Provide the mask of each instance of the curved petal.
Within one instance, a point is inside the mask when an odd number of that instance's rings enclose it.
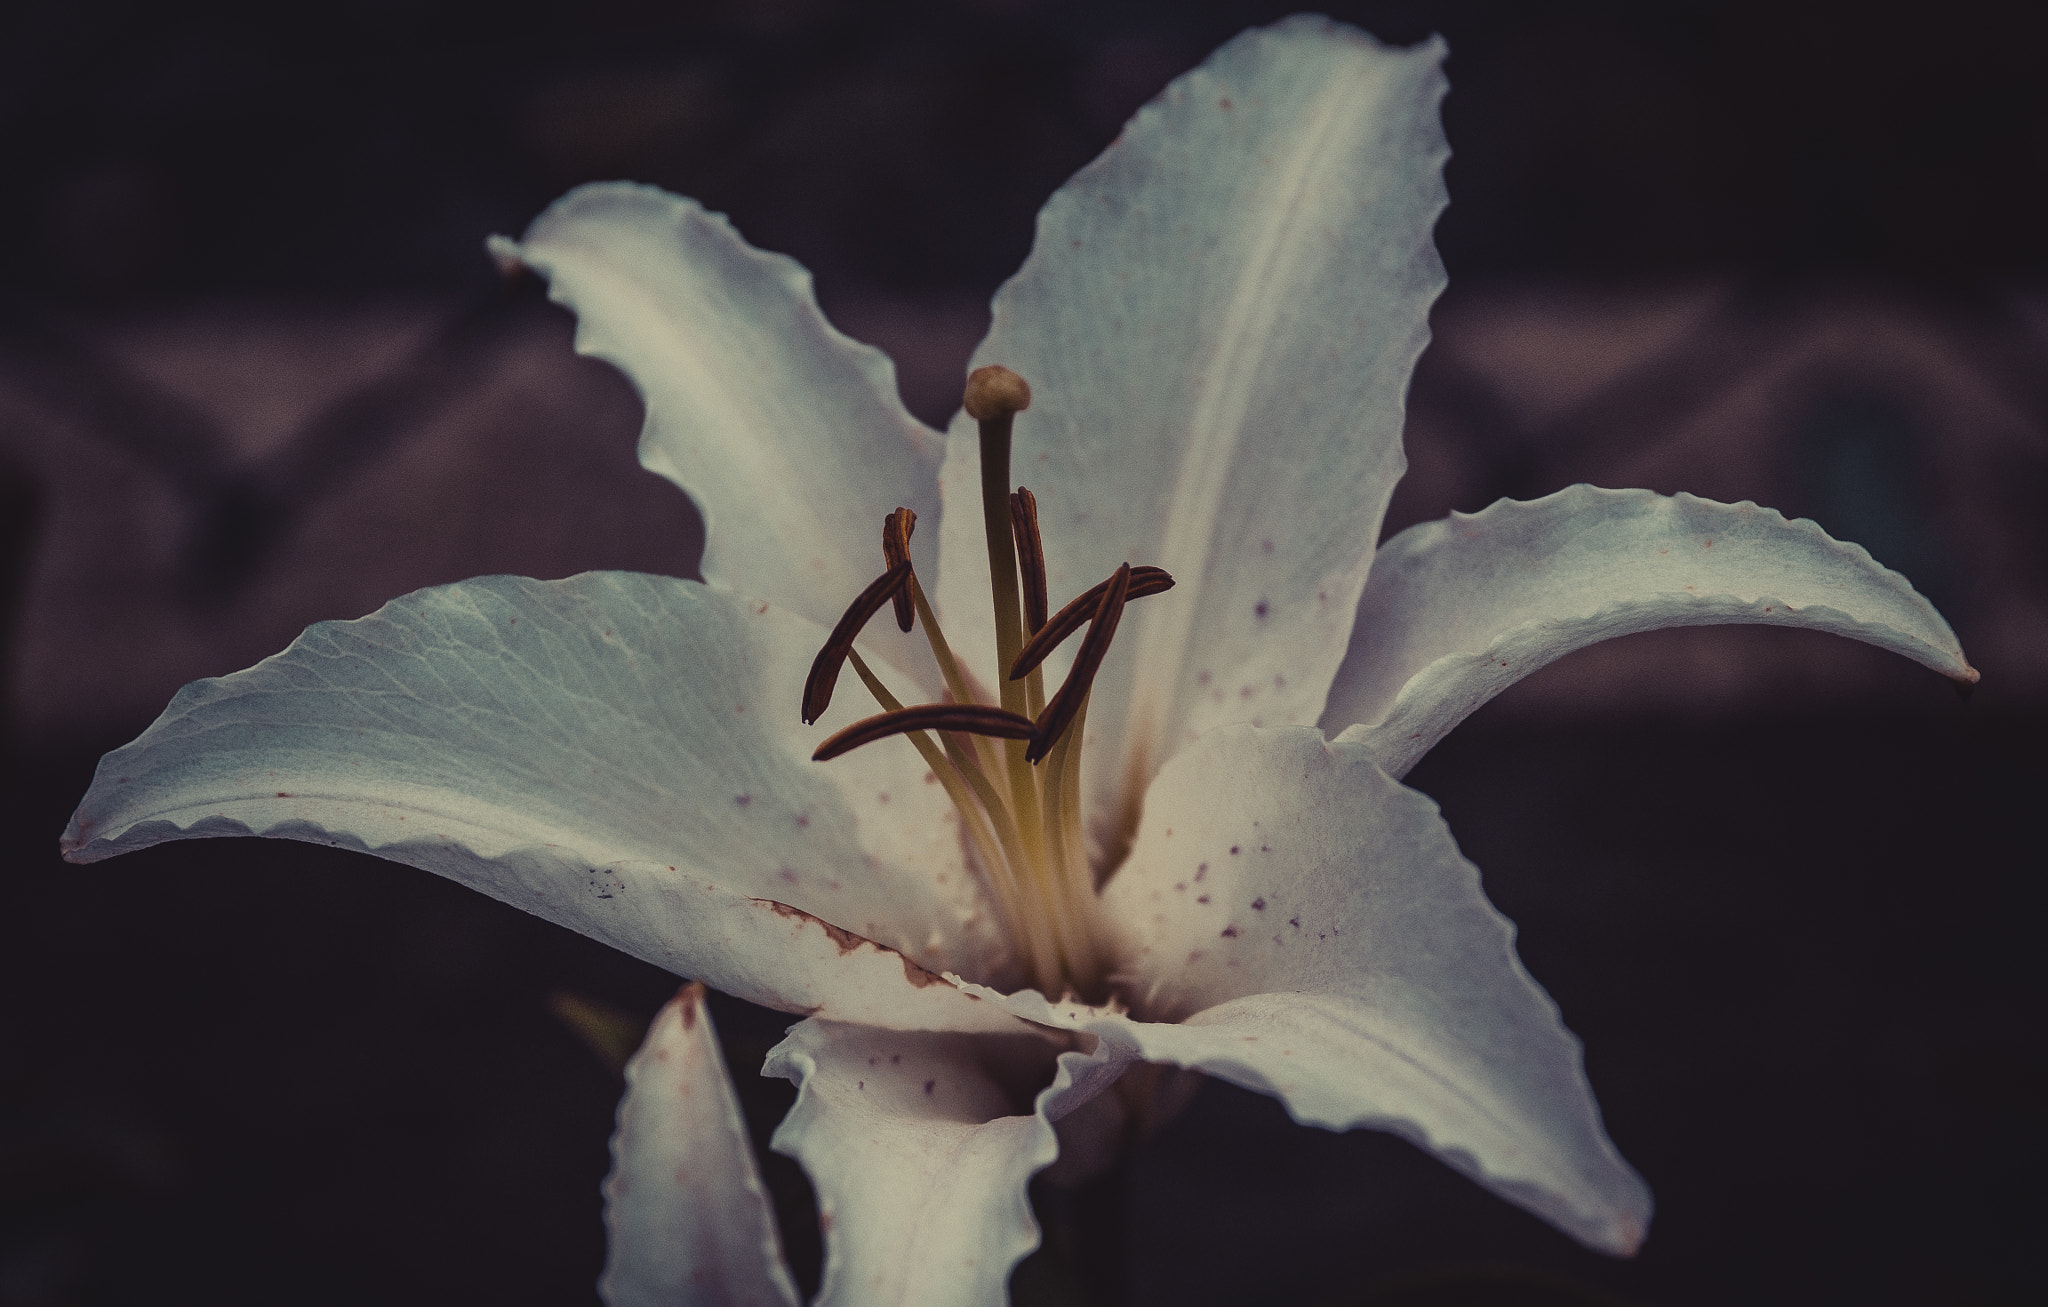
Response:
[[[580,187],[549,207],[517,243],[495,238],[493,252],[526,264],[548,279],[552,296],[578,316],[577,349],[616,364],[639,389],[648,410],[639,452],[644,465],[687,490],[705,517],[707,542],[701,569],[705,579],[830,626],[855,594],[883,569],[879,533],[886,513],[908,506],[936,525],[938,438],[903,409],[889,358],[836,332],[816,305],[810,274],[793,260],[749,247],[722,216],[655,188],[610,182]],[[875,625],[874,640],[894,663],[918,676],[929,660],[897,632]],[[931,576],[937,554],[933,531],[912,549],[919,568]]]
[[[644,1043],[626,1067],[627,1088],[612,1141],[613,1167],[603,1186],[609,1252],[598,1290],[609,1307],[666,1307],[694,1303],[727,1307],[797,1306],[800,1299],[782,1258],[778,1233],[699,984],[691,984],[657,1014]]]
[[[772,1147],[802,1162],[816,1188],[828,1248],[818,1307],[952,1307],[976,1304],[1002,1307],[1011,1268],[1037,1246],[1039,1233],[1025,1193],[1029,1178],[1058,1156],[1054,1123],[1110,1086],[1129,1064],[1126,1054],[1066,1052],[1038,1036],[1000,1038],[891,1032],[812,1019],[799,1024],[770,1054],[764,1072],[799,1084],[799,1100],[776,1132]]]
[[[981,1028],[988,1020],[925,970],[1003,971],[1000,935],[963,857],[953,809],[911,748],[871,748],[826,766],[807,759],[818,738],[860,713],[851,691],[815,729],[797,722],[802,679],[823,632],[803,619],[690,582],[630,573],[591,573],[555,583],[499,576],[413,593],[358,621],[316,624],[285,652],[237,675],[188,685],[144,736],[107,756],[64,838],[68,857],[86,862],[173,838],[256,833],[359,848],[443,874],[670,969],[773,1006],[896,1023]]]
[[[1515,681],[1576,648],[1619,635],[1671,626],[1752,623],[1804,627],[1844,635],[1905,655],[1965,685],[1977,680],[1949,626],[1905,578],[1877,563],[1862,547],[1834,540],[1808,519],[1791,520],[1747,501],[1732,506],[1691,496],[1577,485],[1531,502],[1501,500],[1483,511],[1411,527],[1383,546],[1361,602],[1352,646],[1333,688],[1322,724],[1372,745],[1386,770],[1398,777],[1461,720]]]
[[[1132,609],[1123,643],[1098,681],[1090,727],[1109,747],[1101,777],[1146,779],[1174,750],[1217,722],[1313,723],[1344,649],[1387,499],[1404,466],[1400,443],[1407,378],[1427,338],[1426,312],[1445,281],[1429,232],[1444,203],[1441,41],[1396,51],[1324,18],[1300,17],[1238,37],[1140,112],[1115,143],[1047,203],[1027,264],[995,297],[993,330],[973,361],[1012,367],[1032,384],[1033,406],[1017,419],[1012,477],[1037,492],[1053,602],[1057,605],[1129,562],[1165,566],[1179,586]],[[949,440],[941,588],[955,647],[977,656],[993,646],[976,495],[978,459],[972,423],[957,420]],[[1121,720],[1104,705],[1129,705]]]
[[[1647,1187],[1608,1141],[1583,1070],[1581,1046],[1513,952],[1513,927],[1485,900],[1476,868],[1461,857],[1433,802],[1386,777],[1363,745],[1325,743],[1315,729],[1228,727],[1212,732],[1168,764],[1154,783],[1130,861],[1105,890],[1105,908],[1126,932],[1122,978],[1141,1021],[1105,1013],[1039,1011],[1042,1000],[1008,1004],[1019,1016],[1087,1031],[1144,1059],[1191,1067],[1278,1097],[1298,1121],[1337,1130],[1365,1126],[1396,1132],[1593,1248],[1630,1253],[1644,1236],[1651,1208]]]

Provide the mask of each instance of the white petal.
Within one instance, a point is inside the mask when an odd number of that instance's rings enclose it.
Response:
[[[552,295],[578,315],[577,349],[615,363],[636,385],[648,406],[640,460],[691,493],[706,521],[705,579],[830,626],[858,592],[884,569],[879,537],[884,516],[898,506],[915,509],[928,527],[913,541],[913,554],[924,575],[935,576],[939,439],[904,410],[888,357],[833,330],[816,305],[810,274],[795,261],[747,246],[723,216],[653,188],[616,183],[582,186],[536,218],[521,242],[494,241],[495,253],[524,262],[549,279]],[[917,673],[930,662],[885,623],[875,623],[873,637],[897,665]]]
[[[258,833],[363,849],[445,875],[655,963],[771,1006],[922,1026],[982,1028],[989,1020],[944,982],[844,932],[897,949],[935,970],[1001,970],[998,937],[962,855],[951,806],[907,743],[889,740],[827,765],[807,758],[836,718],[852,719],[861,687],[844,685],[828,719],[809,729],[797,722],[801,681],[823,632],[803,619],[690,582],[631,573],[592,573],[554,583],[498,576],[413,593],[364,619],[313,626],[285,652],[237,675],[190,684],[140,739],[106,757],[64,840],[69,857],[86,862],[173,838]]]
[[[613,1167],[603,1186],[609,1252],[598,1290],[610,1307],[768,1307],[771,1303],[796,1307],[799,1296],[782,1259],[779,1238],[699,983],[692,984],[662,1009],[626,1070],[627,1088],[612,1141]]]
[[[1094,1013],[1064,1022],[1146,1059],[1191,1067],[1279,1097],[1297,1121],[1333,1129],[1367,1126],[1396,1132],[1593,1247],[1624,1254],[1640,1243],[1651,1212],[1648,1189],[1607,1140],[1583,1067],[1580,1044],[1514,954],[1512,925],[1486,902],[1476,869],[1462,857],[1432,802],[1385,776],[1362,745],[1325,743],[1314,728],[1215,730],[1169,763],[1154,783],[1131,860],[1106,889],[1105,908],[1127,931],[1123,978],[1141,1021]],[[1021,1015],[1060,1025],[1029,1005],[1010,1005]]]
[[[1094,778],[1147,777],[1176,748],[1217,722],[1313,723],[1340,660],[1389,494],[1404,465],[1400,444],[1405,390],[1443,274],[1429,235],[1442,204],[1441,41],[1398,52],[1324,18],[1302,17],[1239,37],[1141,111],[1111,148],[1053,197],[1040,216],[1033,255],[994,300],[995,324],[974,362],[1011,366],[1032,384],[1033,406],[1017,419],[1013,478],[1038,493],[1054,605],[1108,576],[1120,562],[1159,564],[1177,577],[1177,590],[1134,604],[1096,692],[1090,733],[1106,740]],[[954,646],[979,657],[992,641],[976,493],[978,460],[971,422],[955,421],[942,480],[947,498],[941,583]]]
[[[1905,655],[1966,685],[1977,680],[1949,626],[1904,577],[1881,566],[1861,546],[1835,541],[1808,519],[1791,520],[1749,502],[1727,505],[1685,494],[1666,497],[1644,490],[1614,491],[1579,484],[1532,502],[1500,501],[1481,512],[1410,527],[1382,548],[1360,605],[1352,647],[1332,691],[1323,726],[1371,743],[1387,771],[1398,777],[1469,713],[1516,681],[1572,650],[1618,635],[1672,626],[1750,623],[1803,627],[1841,634]]]
[[[773,1147],[803,1163],[816,1188],[827,1250],[819,1307],[973,1307],[1001,1307],[1013,1265],[1037,1246],[1039,1233],[1026,1196],[1026,1182],[1058,1155],[1054,1123],[1111,1085],[1128,1065],[1128,1055],[1063,1053],[1041,1038],[911,1034],[812,1020],[798,1024],[770,1055],[763,1074],[784,1076],[800,1086],[798,1101],[775,1135]]]

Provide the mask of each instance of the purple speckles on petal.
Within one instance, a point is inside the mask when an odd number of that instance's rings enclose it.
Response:
[[[1267,906],[1266,901],[1263,897],[1259,897],[1252,900],[1251,907],[1256,911],[1263,911]]]
[[[935,1080],[928,1080],[924,1083],[923,1092],[928,1096],[933,1095],[935,1088]]]
[[[1205,894],[1198,897],[1196,901],[1201,905],[1206,905],[1212,900],[1210,895]]]
[[[1194,878],[1197,883],[1204,879],[1208,870],[1208,864],[1205,862],[1198,865]]]
[[[749,806],[752,801],[752,796],[749,794],[740,794],[735,796],[735,803],[738,807],[743,808]]]
[[[1231,846],[1229,851],[1231,855],[1238,855],[1241,851],[1241,846],[1235,845]]]
[[[1239,936],[1240,932],[1238,927],[1235,924],[1225,927],[1221,932],[1221,937],[1226,938],[1235,938]]]
[[[1269,616],[1270,607],[1267,600],[1261,599],[1253,606],[1256,620],[1263,621]]]

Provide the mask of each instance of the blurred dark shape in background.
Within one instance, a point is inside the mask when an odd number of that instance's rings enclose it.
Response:
[[[578,181],[627,176],[702,198],[758,245],[802,259],[836,323],[894,356],[906,402],[929,423],[948,420],[992,290],[1028,250],[1036,207],[1172,77],[1283,4],[1050,0],[603,0],[544,13],[457,3],[167,6],[73,0],[0,15],[0,716],[8,779],[0,820],[0,1303],[589,1302],[602,1247],[596,1191],[618,1078],[560,1010],[650,1015],[677,981],[414,870],[295,844],[217,840],[69,869],[53,844],[99,753],[134,736],[184,681],[248,666],[318,619],[355,617],[410,589],[495,571],[550,576],[616,566],[690,575],[703,538],[686,498],[633,463],[639,404],[616,373],[570,353],[570,323],[530,281],[501,282],[480,249]],[[1635,1263],[1603,1262],[1386,1136],[1298,1131],[1264,1100],[1212,1086],[1102,1194],[1042,1195],[1049,1249],[1018,1273],[1019,1303],[1058,1301],[1104,1246],[1104,1211],[1128,1213],[1103,1303],[2036,1302],[2047,1284],[2038,806],[2048,688],[2048,204],[2048,10],[1977,0],[1906,14],[1854,3],[1414,3],[1325,7],[1393,42],[1450,37],[1451,206],[1438,231],[1452,280],[1411,394],[1410,463],[1388,529],[1584,480],[1763,502],[1862,543],[1936,599],[1986,678],[1967,709],[1932,674],[1856,644],[1792,632],[1725,627],[1634,637],[1572,655],[1487,707],[1418,768],[1576,1031],[1616,1140],[1660,1194],[1652,1240]],[[788,1087],[750,1077],[785,1018],[726,1004],[717,1015],[762,1144]],[[800,1278],[819,1265],[801,1174],[769,1160]]]

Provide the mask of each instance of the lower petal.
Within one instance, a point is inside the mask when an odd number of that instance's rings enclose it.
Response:
[[[1603,1252],[1631,1253],[1644,1235],[1651,1209],[1649,1190],[1608,1141],[1583,1067],[1581,1046],[1514,953],[1512,925],[1485,900],[1477,870],[1460,855],[1433,802],[1387,777],[1364,745],[1325,741],[1314,728],[1214,730],[1170,762],[1154,783],[1131,859],[1104,892],[1105,908],[1124,928],[1122,982],[1140,1019],[1012,1000],[1010,1010],[1030,1020],[1092,1033],[1125,1055],[1193,1068],[1278,1097],[1297,1121],[1332,1129],[1370,1127],[1399,1133],[1496,1192]]]
[[[798,1294],[785,1265],[774,1220],[704,1000],[704,986],[693,983],[662,1009],[626,1070],[627,1089],[612,1142],[613,1168],[603,1186],[609,1252],[598,1290],[609,1307],[663,1307],[698,1302],[744,1307],[797,1306]]]
[[[819,1307],[865,1307],[869,1304],[1002,1307],[1012,1267],[1038,1245],[1039,1232],[1025,1192],[1031,1177],[1058,1157],[1055,1123],[1113,1084],[1130,1060],[1117,1051],[1065,1052],[1042,1038],[912,1034],[812,1019],[799,1024],[770,1055],[763,1074],[784,1076],[799,1085],[798,1101],[775,1135],[774,1148],[801,1161],[816,1188],[827,1250]]]
[[[1815,524],[1745,502],[1729,506],[1686,494],[1665,497],[1646,490],[1613,491],[1578,485],[1531,502],[1501,500],[1482,512],[1411,527],[1380,548],[1359,606],[1350,649],[1333,685],[1321,724],[1371,744],[1387,772],[1398,777],[1460,721],[1509,685],[1571,651],[1614,636],[1673,626],[1754,623],[1827,630],[1900,653],[1966,685],[1977,680],[1948,624],[1905,578],[1881,566],[1860,546],[1833,540]]]

